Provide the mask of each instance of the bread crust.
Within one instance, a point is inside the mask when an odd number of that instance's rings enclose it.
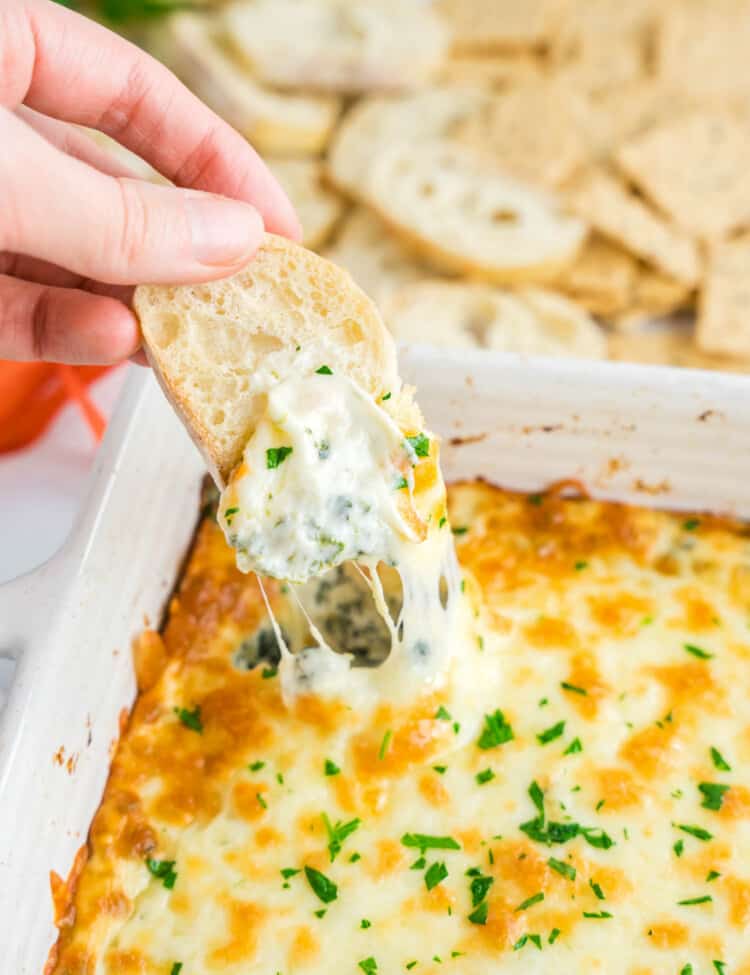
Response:
[[[283,238],[268,234],[251,263],[230,278],[198,285],[166,286],[147,285],[136,288],[134,307],[141,326],[146,353],[161,386],[199,448],[215,481],[222,487],[241,458],[244,447],[265,407],[265,394],[279,381],[295,375],[309,375],[323,365],[346,375],[376,399],[388,392],[395,394],[384,407],[402,403],[404,410],[412,408],[402,398],[393,341],[377,310],[344,269]]]

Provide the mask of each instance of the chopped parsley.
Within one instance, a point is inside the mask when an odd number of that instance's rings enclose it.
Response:
[[[470,885],[470,890],[472,901],[472,907],[476,907],[484,901],[490,888],[491,888],[494,882],[494,877],[482,875],[479,871],[476,876],[473,876]]]
[[[678,824],[676,828],[702,841],[708,841],[713,839],[713,835],[708,831],[701,827],[693,825],[683,824]]]
[[[613,917],[613,915],[607,911],[595,912],[589,912],[583,911],[583,917],[589,919],[609,919]]]
[[[371,956],[358,962],[358,967],[367,975],[377,975],[378,970],[377,961]]]
[[[327,909],[326,908],[322,908],[322,909],[317,910],[313,913],[317,918],[322,919],[325,915],[327,913]]]
[[[448,877],[448,871],[445,862],[441,861],[435,861],[427,870],[424,877],[425,885],[428,891],[432,889]]]
[[[584,560],[579,560],[575,563],[574,567],[576,571],[581,571],[588,568],[588,562]]]
[[[333,375],[332,371],[329,366],[325,365],[321,365],[315,372],[320,375]]]
[[[525,900],[514,909],[516,913],[526,910],[534,905],[543,901],[545,897],[544,893],[540,891]]]
[[[438,526],[439,528],[443,528],[447,522],[447,518],[444,516],[442,516],[439,521],[439,525]]]
[[[693,906],[702,904],[712,902],[712,895],[704,895],[698,897],[681,900],[676,903],[680,906]]]
[[[604,830],[597,828],[581,828],[581,833],[586,842],[590,845],[595,848],[607,850],[613,846],[614,842],[608,834]]]
[[[489,782],[495,778],[495,772],[490,768],[488,768],[476,774],[475,778],[478,785],[482,785]]]
[[[172,966],[170,971],[170,975],[180,975],[183,966],[183,962],[174,962]]]
[[[349,858],[349,863],[354,863],[360,860],[361,858],[361,854],[357,852],[354,852]]]
[[[589,885],[598,900],[605,900],[606,898],[600,885],[590,878],[589,881]]]
[[[700,520],[696,518],[692,518],[686,520],[683,524],[683,529],[687,531],[695,531],[700,525]]]
[[[502,711],[498,709],[493,714],[484,716],[484,728],[477,743],[478,747],[483,750],[488,750],[499,746],[509,741],[513,740],[514,736],[511,726],[505,719]]]
[[[565,726],[565,720],[559,722],[542,732],[536,735],[538,743],[543,746],[560,737],[563,735]]]
[[[176,860],[157,860],[150,858],[146,858],[146,864],[147,868],[153,877],[162,881],[164,887],[169,890],[173,889],[177,878],[177,874],[174,869]]]
[[[258,760],[249,765],[248,769],[253,772],[259,771],[265,767],[266,761]]]
[[[548,938],[548,944],[553,945],[561,933],[560,929],[556,927],[552,929]]]
[[[581,695],[587,695],[587,690],[583,688],[564,681],[560,685],[563,690],[567,691]]]
[[[679,975],[693,975],[693,969],[692,965],[688,963],[680,971]]]
[[[461,850],[460,844],[453,837],[447,836],[436,836],[418,833],[405,833],[401,838],[401,842],[405,847],[416,848],[422,853],[429,849]]]
[[[367,929],[371,927],[371,922],[369,919],[363,918],[360,923],[360,928],[363,929]]]
[[[683,647],[685,651],[701,660],[707,660],[713,658],[714,654],[709,652],[702,648],[693,644],[685,643]]]
[[[468,920],[472,923],[478,925],[486,925],[488,916],[489,906],[487,901],[483,900],[468,916]]]
[[[563,755],[567,755],[579,753],[583,751],[583,747],[579,737],[575,737],[563,752]]]
[[[463,535],[469,532],[469,526],[455,526],[451,528],[454,535]]]
[[[277,676],[278,671],[278,667],[266,667],[262,669],[261,676],[263,680],[271,679]]]
[[[415,960],[413,960],[406,964],[405,967],[406,970],[412,970],[419,963]]]
[[[388,729],[385,733],[382,740],[379,751],[378,756],[379,760],[383,761],[387,753],[392,736],[392,730]]]
[[[724,796],[731,786],[721,784],[702,782],[697,786],[703,797],[701,804],[703,808],[713,811],[719,811],[722,807]]]
[[[282,868],[280,871],[282,877],[287,880],[301,873],[301,870],[296,868]]]
[[[445,707],[441,705],[434,716],[436,720],[444,720],[448,721],[452,720],[452,717]]]
[[[409,866],[411,870],[423,870],[426,866],[426,858],[423,856],[421,856]]]
[[[513,946],[513,950],[515,951],[519,950],[529,943],[534,944],[538,950],[542,950],[541,936],[537,933],[528,933],[521,936]]]
[[[430,439],[423,433],[419,433],[418,435],[406,438],[407,443],[410,445],[417,457],[423,458],[428,457],[430,448]]]
[[[231,526],[233,517],[236,514],[240,511],[240,507],[230,507],[225,510],[224,515],[226,521],[229,526]]]
[[[259,804],[264,810],[268,808],[267,803],[260,792],[256,793],[256,798]]]
[[[407,479],[403,476],[402,476],[396,480],[394,484],[394,490],[401,490],[408,489],[408,483]]]
[[[714,968],[718,975],[724,975],[724,970],[726,966],[725,962],[718,960],[713,960],[712,963]]]
[[[722,755],[716,748],[712,746],[710,752],[713,764],[716,769],[722,771],[731,771],[731,767]]]
[[[678,858],[681,857],[684,851],[684,841],[680,838],[673,846],[673,850],[675,854]]]
[[[551,856],[547,861],[548,866],[559,874],[572,881],[575,881],[577,873],[575,866],[559,860]]]
[[[282,446],[278,447],[267,448],[266,453],[266,466],[268,470],[278,468],[293,451],[293,446]]]
[[[305,875],[311,888],[316,895],[323,903],[327,904],[337,899],[338,893],[338,888],[336,884],[319,871],[309,866],[304,866]]]
[[[284,784],[284,777],[282,773],[278,772],[276,775],[276,779],[278,784],[283,786]]]
[[[329,838],[328,848],[330,856],[330,862],[333,862],[341,851],[343,842],[358,829],[361,824],[361,820],[357,818],[345,823],[339,821],[332,825],[327,815],[323,812],[322,817]]]
[[[182,724],[189,729],[198,733],[202,733],[203,729],[200,713],[200,707],[196,706],[192,711],[183,707],[174,707],[173,710]]]
[[[340,774],[341,770],[332,760],[326,758],[324,765],[324,774],[327,776],[334,776]]]
[[[392,395],[393,394],[389,391],[381,397],[381,401],[386,401],[390,399]]]
[[[715,870],[710,870],[706,877],[706,882],[711,882],[717,879],[721,876],[721,873]]]
[[[443,765],[433,765],[433,770],[437,773],[441,775],[445,774],[447,770],[447,766]]]

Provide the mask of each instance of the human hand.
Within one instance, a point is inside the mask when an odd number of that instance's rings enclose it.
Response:
[[[0,358],[85,363],[111,363],[135,354],[140,342],[137,323],[129,304],[134,284],[200,282],[229,275],[248,261],[259,246],[264,228],[299,240],[300,225],[285,194],[249,144],[188,91],[164,66],[131,44],[97,24],[47,0],[0,0]],[[160,185],[137,179],[70,122],[102,130],[151,164],[176,186]]]

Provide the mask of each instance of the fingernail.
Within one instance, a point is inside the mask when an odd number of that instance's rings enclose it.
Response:
[[[212,266],[233,265],[250,258],[259,245],[263,230],[262,221],[257,211],[248,204],[206,194],[187,195],[186,210],[189,223],[194,257],[201,264]]]

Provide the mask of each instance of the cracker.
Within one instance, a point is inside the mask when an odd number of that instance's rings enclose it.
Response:
[[[303,243],[305,247],[315,250],[325,243],[344,211],[343,199],[322,184],[323,166],[317,159],[268,159],[267,163],[289,197],[298,215],[303,228]]]
[[[750,92],[750,73],[747,68],[750,49],[750,4],[744,0],[681,0],[683,2],[670,4],[665,10],[658,30],[655,57],[657,77],[668,85],[701,95],[731,95]]]
[[[705,101],[681,89],[677,91],[651,79],[620,86],[600,94],[596,100],[597,106],[609,120],[610,150],[655,126],[670,122],[687,113],[700,108]]]
[[[439,74],[440,79],[446,84],[479,86],[491,89],[502,88],[525,82],[540,77],[542,69],[542,61],[535,54],[527,52],[511,52],[484,56],[472,54],[453,54],[445,60]]]
[[[734,240],[715,244],[710,250],[705,281],[699,304],[699,314],[696,333],[697,344],[704,352],[750,357],[750,235]]]
[[[604,315],[613,314],[626,308],[630,302],[637,271],[637,261],[627,251],[597,235],[592,235],[582,248],[575,262],[563,272],[556,284],[563,292],[569,294],[594,313]]]
[[[537,81],[513,88],[498,94],[480,111],[469,117],[456,131],[456,138],[474,148],[494,154],[502,168],[522,179],[548,186],[557,186],[566,180],[591,157],[595,118],[586,98],[564,86],[546,81]]]
[[[579,180],[568,191],[570,205],[602,235],[620,244],[632,253],[691,287],[697,282],[700,273],[698,251],[692,239],[660,218],[613,177],[603,170],[595,170]]]
[[[694,114],[654,128],[621,147],[615,157],[617,165],[651,200],[679,226],[690,233],[703,238],[716,238],[750,222],[750,127],[731,113],[704,112]]]
[[[464,53],[530,49],[543,47],[550,42],[563,14],[565,3],[559,0],[476,0],[440,0],[436,7],[447,21],[452,33],[454,51]]]
[[[611,336],[608,345],[608,352],[610,360],[648,365],[668,365],[680,367],[744,373],[750,371],[750,359],[742,360],[708,354],[695,347],[691,326],[683,324],[664,328],[651,328]]]

